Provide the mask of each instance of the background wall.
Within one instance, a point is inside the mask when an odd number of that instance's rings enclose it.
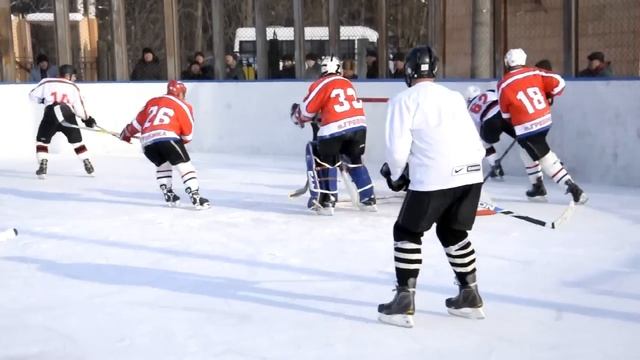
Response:
[[[554,125],[549,137],[551,146],[579,182],[640,186],[640,121],[637,116],[640,112],[640,81],[569,81],[565,92],[553,105]],[[303,162],[304,145],[311,137],[311,129],[300,129],[289,122],[289,109],[292,102],[300,102],[309,84],[305,82],[205,82],[188,84],[187,99],[195,106],[196,130],[193,143],[189,145],[190,151],[195,152],[300,156]],[[88,110],[103,128],[118,131],[135,116],[148,98],[165,92],[165,83],[87,83],[79,84],[85,97]],[[34,85],[0,85],[0,98],[4,100],[0,112],[0,121],[4,133],[0,142],[0,158],[27,157],[35,159],[35,135],[42,113],[42,106],[29,102],[27,94]],[[368,103],[365,107],[368,119],[367,161],[375,173],[384,160],[384,127],[386,103]],[[90,151],[99,156],[106,154],[141,156],[139,144],[126,144],[110,136],[85,131],[85,140]],[[356,87],[360,97],[391,97],[406,87],[403,82],[357,82]],[[510,174],[525,174],[516,147],[505,159],[505,170]],[[51,152],[61,152],[73,157],[73,153],[64,136],[60,134],[55,137],[51,147]],[[486,87],[489,83],[467,82],[442,82],[454,90],[463,91],[470,84]],[[504,136],[497,149],[505,149],[512,139]]]

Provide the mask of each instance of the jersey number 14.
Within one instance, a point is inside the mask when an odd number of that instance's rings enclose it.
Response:
[[[172,117],[175,113],[173,109],[165,107],[152,106],[148,110],[149,115],[146,120],[143,127],[146,128],[153,125],[159,125],[166,124],[170,123]]]
[[[526,89],[526,94],[522,90],[517,93],[516,98],[522,102],[526,108],[529,114],[533,114],[537,110],[541,110],[547,107],[547,102],[546,104],[545,98],[538,87],[531,87]]]

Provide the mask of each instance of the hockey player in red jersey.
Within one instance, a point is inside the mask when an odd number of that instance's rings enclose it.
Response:
[[[176,205],[180,198],[172,189],[172,169],[174,165],[182,177],[185,188],[185,192],[190,196],[192,204],[198,209],[209,208],[209,200],[200,195],[196,170],[192,164],[188,153],[184,145],[192,140],[193,124],[193,113],[191,105],[185,101],[187,87],[181,82],[172,79],[167,85],[167,94],[150,99],[132,122],[125,126],[120,135],[123,141],[129,142],[134,135],[140,133],[140,141],[143,147],[145,156],[157,167],[156,173],[158,183],[166,201],[171,206]]]
[[[358,192],[358,203],[361,210],[376,211],[376,201],[372,182],[368,171],[361,158],[365,152],[366,132],[365,114],[362,101],[358,99],[352,83],[341,75],[341,61],[333,55],[322,59],[321,64],[321,77],[311,85],[301,105],[293,104],[291,118],[294,123],[301,126],[315,118],[320,118],[316,147],[307,146],[307,162],[311,196],[307,207],[323,215],[332,215],[337,197],[337,173],[341,156],[345,156],[349,161],[347,170]]]
[[[573,201],[579,204],[584,204],[588,199],[582,189],[574,182],[561,161],[550,148],[547,142],[546,137],[552,123],[550,107],[550,99],[561,94],[565,86],[564,80],[557,74],[540,69],[525,66],[526,60],[526,53],[521,49],[511,49],[506,53],[504,61],[507,72],[497,85],[500,110],[503,117],[511,122],[514,128],[517,139],[523,150],[521,154],[527,168],[532,187],[526,194],[530,198],[544,197],[547,193],[542,180],[541,170],[557,183],[566,186],[566,193],[571,194]]]
[[[45,105],[44,113],[36,137],[36,153],[39,164],[36,174],[39,178],[44,179],[48,170],[48,148],[53,136],[58,132],[62,132],[73,147],[76,154],[83,161],[85,170],[89,174],[94,174],[94,168],[88,156],[88,151],[83,142],[82,134],[77,127],[76,117],[79,117],[84,124],[89,127],[96,127],[96,120],[88,115],[84,105],[84,101],[79,89],[75,83],[76,77],[76,71],[73,66],[68,64],[59,66],[59,78],[43,78],[29,94],[32,101]]]

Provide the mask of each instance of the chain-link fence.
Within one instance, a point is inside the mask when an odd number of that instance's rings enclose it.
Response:
[[[143,60],[143,49],[152,50],[160,78],[167,79],[167,59],[177,62],[182,78],[193,78],[193,73],[203,72],[203,78],[213,78],[213,64],[225,55],[214,55],[214,20],[223,18],[222,37],[224,53],[233,54],[246,79],[254,79],[261,70],[270,78],[291,77],[290,66],[296,52],[295,37],[294,1],[300,1],[303,10],[304,42],[302,53],[310,60],[331,54],[329,37],[332,20],[337,19],[338,33],[336,56],[343,59],[345,72],[355,78],[402,77],[404,55],[415,45],[432,44],[441,58],[440,75],[447,78],[494,77],[502,75],[502,56],[509,47],[523,47],[528,54],[531,65],[542,59],[550,60],[554,71],[568,75],[576,74],[588,65],[587,56],[595,51],[602,52],[614,76],[640,76],[640,1],[632,0],[441,0],[173,0],[69,0],[69,27],[73,61],[84,80],[115,80],[116,54],[124,51],[126,59],[124,72],[130,75]],[[27,81],[38,54],[46,54],[52,64],[58,62],[54,17],[54,0],[11,0],[12,34],[18,81]],[[177,4],[178,54],[167,54],[166,34],[170,32],[165,17],[168,2]],[[267,69],[257,69],[256,15],[261,15],[267,28]],[[126,46],[114,41],[115,2],[123,5]],[[260,14],[256,14],[257,1],[263,1]],[[570,32],[576,34],[569,45],[567,38]],[[211,12],[222,8],[222,17]],[[313,66],[313,61],[305,61],[305,67]],[[226,66],[234,66],[231,58]],[[337,9],[331,15],[330,6]]]

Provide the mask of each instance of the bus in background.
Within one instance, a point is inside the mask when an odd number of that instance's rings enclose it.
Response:
[[[358,52],[364,54],[367,47],[376,47],[378,37],[378,33],[374,30],[370,28],[362,26],[340,26],[340,40],[338,46],[338,56],[342,59],[354,59],[357,64],[358,58]],[[236,30],[234,45],[234,50],[244,62],[249,62],[255,65],[256,49],[255,27],[243,27]],[[305,54],[310,53],[314,53],[321,57],[329,54],[329,34],[328,27],[305,27]],[[295,53],[294,36],[294,27],[270,26],[266,28],[267,41],[276,38],[279,43],[279,56],[287,54],[292,55]],[[358,47],[358,39],[366,39],[366,48],[361,51]]]

